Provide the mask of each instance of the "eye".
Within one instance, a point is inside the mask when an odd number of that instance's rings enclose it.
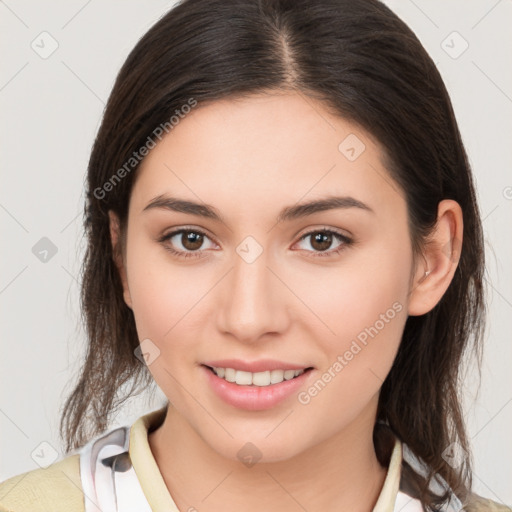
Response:
[[[185,258],[190,257],[201,257],[204,250],[214,247],[215,245],[204,232],[196,229],[191,229],[184,228],[170,232],[159,239],[166,249],[176,256]],[[205,241],[210,241],[210,247],[204,247]]]
[[[311,231],[305,234],[300,238],[300,242],[305,242],[309,239],[311,240],[306,244],[314,250],[305,249],[309,252],[313,252],[315,257],[317,256],[321,257],[332,256],[338,254],[348,246],[352,244],[353,240],[346,236],[336,231],[328,229],[321,229],[319,230]],[[331,246],[338,240],[338,244],[333,247]]]

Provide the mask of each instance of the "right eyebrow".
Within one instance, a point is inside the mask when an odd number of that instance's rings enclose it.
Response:
[[[158,208],[183,213],[190,214],[212,219],[217,221],[224,222],[221,216],[214,207],[206,204],[200,204],[195,202],[162,195],[159,195],[149,202],[149,203],[143,210],[143,212],[151,209]]]

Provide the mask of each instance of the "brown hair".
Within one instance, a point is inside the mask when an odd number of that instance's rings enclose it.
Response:
[[[463,500],[472,483],[470,456],[456,469],[443,458],[443,450],[456,441],[464,451],[471,453],[461,410],[460,382],[465,353],[476,355],[480,369],[485,310],[483,282],[484,260],[482,228],[470,167],[447,90],[437,68],[413,32],[390,9],[377,0],[185,0],[177,4],[145,34],[128,56],[116,79],[89,160],[84,224],[88,243],[82,269],[81,305],[88,337],[88,349],[78,382],[63,407],[60,429],[68,450],[78,447],[107,428],[112,414],[128,397],[154,383],[150,373],[133,354],[139,343],[132,311],[126,306],[109,236],[108,209],[117,213],[125,233],[129,201],[138,163],[127,164],[152,133],[192,99],[200,105],[220,99],[274,90],[294,90],[320,101],[335,113],[359,125],[378,140],[385,150],[388,172],[405,192],[412,246],[417,256],[436,222],[438,202],[448,198],[459,202],[463,212],[463,245],[457,270],[442,300],[427,314],[407,319],[398,354],[381,390],[374,437],[377,455],[384,462],[388,455],[386,430],[391,431],[431,468],[426,478],[418,476],[406,462],[411,485],[428,511],[447,498],[432,495],[426,487],[437,472]]]

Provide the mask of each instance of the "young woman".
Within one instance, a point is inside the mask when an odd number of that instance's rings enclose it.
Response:
[[[62,430],[69,455],[49,467],[12,478],[0,485],[1,510],[106,511],[334,511],[507,510],[472,493],[470,449],[460,404],[459,369],[467,352],[479,356],[484,317],[482,229],[471,172],[448,94],[435,65],[411,30],[378,0],[184,0],[153,26],[131,52],[114,85],[89,162],[85,222],[88,244],[83,267],[82,302],[90,346],[79,380],[63,409]],[[166,406],[140,418],[131,426],[108,430],[110,416],[127,396],[155,382],[169,399]]]

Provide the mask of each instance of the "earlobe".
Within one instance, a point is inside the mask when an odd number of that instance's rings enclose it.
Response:
[[[409,295],[408,312],[409,316],[417,316],[425,314],[432,310],[441,299],[451,283],[459,262],[462,247],[463,227],[463,215],[459,204],[453,200],[444,200],[439,203],[437,221],[433,232],[425,246],[423,254],[424,258],[418,262]]]
[[[123,259],[123,253],[121,245],[120,225],[118,216],[110,209],[108,213],[109,217],[109,222],[110,236],[112,247],[112,256],[119,273],[122,282],[123,290],[123,298],[128,307],[132,308],[132,302],[127,280],[125,265]]]

